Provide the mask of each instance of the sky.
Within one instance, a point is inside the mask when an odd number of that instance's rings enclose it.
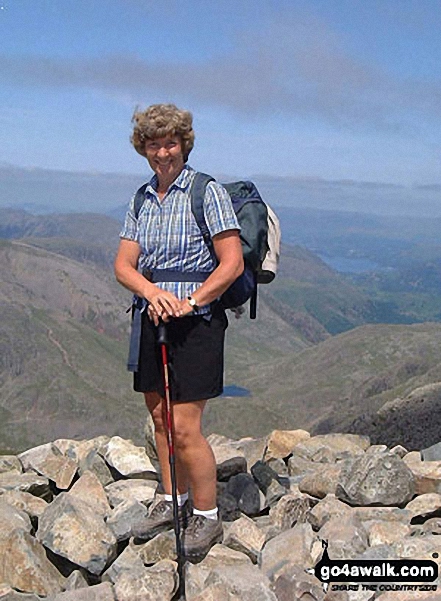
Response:
[[[131,117],[136,106],[143,108],[158,102],[172,102],[193,112],[196,144],[189,163],[209,173],[250,177],[254,175],[386,183],[404,186],[439,186],[441,182],[441,6],[440,0],[163,0],[0,0],[0,165],[59,170],[137,174],[147,170],[146,162],[130,147]]]

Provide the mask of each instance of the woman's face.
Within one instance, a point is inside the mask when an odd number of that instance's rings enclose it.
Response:
[[[152,169],[158,177],[160,182],[173,182],[183,169],[184,163],[181,138],[177,135],[170,135],[159,138],[149,139],[145,142],[145,149],[146,157]]]

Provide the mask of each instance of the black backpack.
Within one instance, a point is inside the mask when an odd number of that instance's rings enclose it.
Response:
[[[239,181],[234,183],[222,184],[230,195],[237,218],[241,228],[240,236],[245,267],[244,271],[228,289],[222,294],[221,301],[225,308],[233,308],[241,306],[250,299],[250,318],[255,320],[257,305],[257,283],[269,283],[275,277],[275,269],[262,269],[262,264],[269,251],[268,236],[269,225],[272,217],[276,219],[278,228],[278,222],[273,213],[269,217],[269,209],[262,199],[255,185],[248,181]],[[214,251],[214,246],[205,219],[203,206],[206,188],[209,182],[215,180],[211,176],[197,172],[193,180],[190,192],[192,211],[214,263],[218,264]],[[137,219],[144,200],[146,183],[135,193],[134,206],[134,212]]]

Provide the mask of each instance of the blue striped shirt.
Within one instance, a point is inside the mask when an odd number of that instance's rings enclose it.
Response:
[[[134,196],[126,214],[124,226],[120,233],[121,238],[139,242],[141,253],[138,266],[141,271],[145,269],[167,269],[188,272],[213,271],[215,267],[191,209],[190,187],[196,172],[186,164],[181,173],[169,188],[161,202],[157,194],[157,175],[153,176],[146,188],[144,202],[136,219],[134,212]],[[240,230],[230,197],[224,188],[216,182],[210,182],[207,187],[204,202],[204,212],[207,226],[212,237],[221,232],[228,230]],[[156,285],[174,294],[181,299],[193,294],[200,284],[196,282],[161,282]],[[199,313],[209,312],[209,306],[200,309]]]

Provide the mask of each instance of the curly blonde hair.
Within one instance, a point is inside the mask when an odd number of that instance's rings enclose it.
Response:
[[[134,125],[133,133],[131,137],[131,141],[136,151],[140,154],[145,157],[145,141],[171,135],[176,135],[181,137],[184,162],[186,162],[191,151],[193,149],[195,136],[192,124],[193,118],[190,112],[186,110],[179,109],[173,104],[157,104],[149,106],[145,111],[135,111],[132,118]]]

